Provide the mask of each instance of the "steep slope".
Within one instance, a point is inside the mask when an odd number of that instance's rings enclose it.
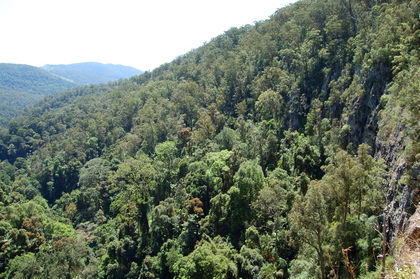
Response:
[[[240,28],[232,28],[203,46],[149,72],[115,83],[87,86],[46,98],[28,111],[26,115],[10,123],[8,132],[0,135],[0,214],[0,252],[4,262],[0,269],[6,277],[37,275],[41,271],[69,277],[79,274],[86,278],[340,278],[405,276],[404,270],[399,269],[398,250],[391,249],[418,202],[420,159],[420,59],[420,7],[418,1],[336,1],[312,0],[299,2],[278,11],[269,20]],[[411,223],[417,223],[415,214]]]
[[[109,64],[105,64],[94,62],[86,62],[84,63],[77,63],[65,65],[46,65],[41,68],[46,70],[56,75],[63,77],[72,81],[79,84],[91,84],[106,83],[110,81],[114,81],[120,79],[128,78],[142,73],[143,72],[132,67],[120,65]]]

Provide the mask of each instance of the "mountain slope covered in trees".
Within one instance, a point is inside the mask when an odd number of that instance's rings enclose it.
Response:
[[[131,67],[121,65],[105,64],[93,62],[86,63],[78,63],[66,65],[47,65],[39,68],[27,65],[17,64],[0,63],[0,127],[5,125],[14,117],[22,113],[23,109],[46,96],[59,93],[64,90],[84,85],[104,83],[134,76],[143,72]]]
[[[0,63],[0,125],[6,124],[11,118],[16,116],[28,105],[34,103],[47,95],[55,94],[67,89],[77,86],[77,84],[53,75],[48,72],[33,66],[17,64]]]
[[[414,233],[402,238],[403,228],[419,200],[420,116],[419,1],[344,1],[304,0],[277,11],[267,20],[254,25],[231,29],[202,46],[150,72],[125,80],[104,85],[86,86],[46,98],[21,117],[10,123],[8,131],[0,135],[0,271],[5,278],[69,278],[77,275],[86,278],[336,278],[416,277],[416,267],[399,252],[418,249],[418,235]]]

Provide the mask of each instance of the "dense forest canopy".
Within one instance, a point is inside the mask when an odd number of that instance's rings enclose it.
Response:
[[[229,30],[202,46],[152,71],[129,79],[102,85],[81,87],[44,99],[22,116],[9,123],[8,130],[0,134],[0,271],[3,278],[220,278],[375,278],[386,276],[403,277],[416,276],[416,267],[407,260],[416,247],[416,235],[403,236],[402,226],[415,210],[414,204],[418,202],[420,154],[420,66],[420,7],[418,1],[303,0],[277,11],[268,20]]]

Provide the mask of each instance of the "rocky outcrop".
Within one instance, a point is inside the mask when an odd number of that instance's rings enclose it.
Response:
[[[386,186],[386,203],[387,205],[384,212],[387,222],[387,237],[389,242],[394,242],[395,238],[406,226],[408,220],[414,212],[415,208],[413,204],[413,190],[405,178],[407,174],[407,168],[409,167],[404,152],[408,144],[408,137],[406,133],[406,129],[400,121],[391,133],[379,133],[376,140],[376,148],[377,150],[376,157],[384,159],[388,169],[388,174]]]
[[[406,224],[406,228],[399,234],[397,239],[394,244],[394,256],[395,262],[394,267],[393,274],[392,278],[420,278],[420,210],[418,207],[414,214],[407,220]]]

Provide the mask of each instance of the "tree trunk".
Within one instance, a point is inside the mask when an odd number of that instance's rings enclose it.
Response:
[[[318,258],[320,266],[321,272],[321,278],[324,279],[325,277],[325,262],[323,250],[322,245],[321,233],[319,232],[317,232],[317,244],[318,248],[316,249],[318,254]]]

